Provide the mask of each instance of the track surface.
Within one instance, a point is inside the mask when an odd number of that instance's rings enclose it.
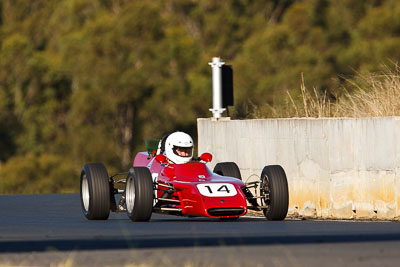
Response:
[[[89,221],[82,215],[79,196],[75,194],[60,195],[0,195],[0,264],[47,265],[71,262],[75,265],[111,265],[142,264],[146,266],[161,265],[219,266],[229,264],[235,266],[322,266],[397,266],[400,259],[400,223],[390,222],[310,221],[287,220],[280,222],[269,222],[262,218],[243,217],[235,221],[221,221],[217,219],[199,218],[187,218],[154,214],[150,222],[144,223],[132,223],[125,214],[111,214],[108,221]]]

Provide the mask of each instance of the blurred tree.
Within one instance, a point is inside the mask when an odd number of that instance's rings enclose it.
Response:
[[[37,0],[33,1],[3,0],[0,4],[0,162],[0,174],[15,168],[18,161],[32,161],[25,166],[28,171],[12,177],[15,183],[27,184],[39,192],[46,191],[33,186],[33,182],[51,190],[62,190],[50,181],[78,173],[81,165],[88,161],[104,161],[111,170],[126,168],[131,164],[133,153],[143,149],[145,138],[157,138],[169,131],[184,130],[196,137],[196,118],[210,116],[208,109],[211,105],[211,69],[207,64],[213,56],[219,56],[234,67],[235,104],[230,115],[235,118],[249,117],[257,109],[265,110],[263,116],[272,116],[272,109],[265,106],[279,107],[287,102],[287,91],[296,99],[303,72],[306,86],[328,94],[332,101],[341,93],[343,81],[358,72],[362,73],[381,70],[385,65],[400,61],[400,3],[394,0],[367,0],[363,1],[343,0],[277,0],[269,1],[229,0],[225,1],[155,0],[136,1],[132,0]],[[65,188],[75,188],[67,178]],[[37,173],[33,171],[35,165],[40,166]],[[6,190],[17,190],[13,185]]]
[[[135,2],[127,6],[116,16],[105,14],[86,24],[81,33],[81,41],[78,53],[72,58],[67,59],[74,79],[74,84],[69,121],[70,137],[73,145],[76,158],[82,161],[100,156],[100,159],[115,165],[118,160],[118,154],[122,156],[122,165],[126,167],[132,159],[131,148],[133,140],[134,124],[137,113],[145,99],[152,95],[155,87],[154,83],[160,78],[160,74],[155,66],[162,65],[162,57],[156,56],[162,54],[163,48],[161,22],[158,16],[157,5]],[[89,152],[90,143],[99,149]],[[79,133],[93,133],[91,138],[86,134],[82,135]],[[89,158],[85,157],[88,153],[92,154]],[[75,52],[74,42],[71,47]]]

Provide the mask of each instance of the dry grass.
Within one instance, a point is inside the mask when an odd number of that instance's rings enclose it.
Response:
[[[316,118],[325,117],[329,117],[331,113],[331,108],[332,104],[330,100],[327,96],[326,90],[323,94],[318,93],[315,88],[310,92],[305,86],[303,72],[301,75],[301,83],[300,87],[301,91],[301,100],[302,98],[301,104],[296,103],[293,99],[289,92],[287,92],[289,98],[295,112],[293,115],[296,117],[318,117]],[[289,113],[289,117],[292,117]]]
[[[378,74],[372,74],[365,76],[359,76],[357,80],[353,81],[348,81],[352,86],[356,88],[353,93],[348,93],[337,101],[336,105],[338,109],[340,116],[357,117],[372,117],[395,116],[400,116],[400,69],[396,66],[395,71],[387,71],[386,73]]]
[[[157,252],[157,249],[152,252],[141,252],[139,255],[137,250],[133,249],[122,252],[116,252],[107,250],[102,252],[98,251],[93,252],[87,251],[79,251],[65,252],[55,251],[39,253],[24,253],[16,255],[11,255],[0,257],[0,267],[11,267],[34,266],[64,267],[85,266],[89,266],[93,265],[109,267],[117,266],[132,267],[180,266],[185,267],[196,267],[200,266],[207,267],[215,267],[211,260],[204,259],[202,254],[198,254],[196,251],[196,247],[194,247],[194,253],[185,260],[177,263],[176,259],[170,256],[162,254],[162,252]],[[125,254],[129,252],[130,256],[123,255],[119,260],[114,257],[120,253]],[[107,259],[107,254],[108,256],[114,259],[111,264],[109,259]],[[99,263],[98,257],[105,260],[103,263]],[[144,257],[144,255],[154,255],[151,257]]]
[[[144,267],[167,266],[171,266],[167,260],[166,262],[164,262],[160,265],[159,263],[145,262],[138,263],[120,264],[116,263],[112,265],[100,265],[103,266],[108,266],[112,267],[113,266],[136,267]],[[48,264],[43,265],[37,263],[31,264],[33,263],[27,263],[26,261],[20,262],[12,262],[8,261],[10,262],[0,262],[0,267],[7,267],[40,266],[44,266]],[[61,261],[57,263],[52,263],[48,266],[53,267],[51,266],[58,267],[64,267],[83,266],[82,264],[78,264],[72,259],[68,259]],[[194,260],[191,260],[184,262],[179,266],[188,267],[195,267],[200,266],[212,267],[216,266],[212,264],[205,264],[197,262]],[[174,265],[173,263],[172,266]]]
[[[288,91],[286,104],[281,106],[275,107],[267,106],[256,109],[252,116],[256,118],[275,117],[312,117],[316,118],[329,117],[371,117],[400,116],[400,67],[396,65],[393,69],[386,68],[386,71],[381,73],[375,73],[364,75],[359,74],[354,79],[346,79],[345,84],[340,90],[341,94],[337,94],[334,98],[328,97],[327,91],[322,93],[313,88],[313,90],[307,89],[304,83],[304,78],[302,73],[301,77],[300,92],[299,97],[293,97]]]

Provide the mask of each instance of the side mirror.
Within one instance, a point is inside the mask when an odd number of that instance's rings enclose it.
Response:
[[[167,158],[166,156],[162,154],[158,154],[155,158],[155,160],[159,162],[160,163],[167,163]]]
[[[212,160],[212,155],[209,153],[203,153],[202,155],[201,153],[200,159],[205,162],[211,162]]]

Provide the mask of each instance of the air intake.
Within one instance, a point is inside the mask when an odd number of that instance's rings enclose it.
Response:
[[[208,209],[208,212],[210,216],[238,216],[243,214],[244,213],[244,209],[242,208],[211,208],[213,209]]]

